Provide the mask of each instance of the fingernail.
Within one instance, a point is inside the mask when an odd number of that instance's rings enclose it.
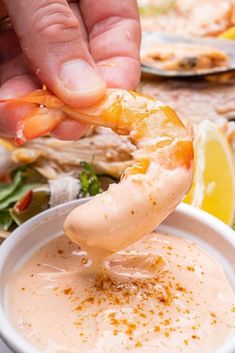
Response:
[[[80,59],[72,61],[67,62],[62,65],[60,72],[60,78],[61,82],[65,88],[67,90],[71,92],[90,91],[99,89],[101,86],[104,90],[105,84],[102,79],[94,69],[86,62]]]

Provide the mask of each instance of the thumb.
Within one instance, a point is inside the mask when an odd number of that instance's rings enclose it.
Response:
[[[106,87],[105,83],[99,74],[94,62],[83,39],[79,22],[74,14],[65,0],[42,0],[38,1],[18,0],[5,0],[5,3],[21,45],[22,50],[29,61],[31,67],[40,80],[59,97],[68,104],[75,106],[85,106],[96,102],[104,95]]]

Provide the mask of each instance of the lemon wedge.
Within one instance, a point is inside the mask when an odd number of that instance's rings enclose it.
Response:
[[[224,32],[219,35],[218,38],[223,39],[234,40],[235,38],[235,27],[232,27],[230,28]]]
[[[194,141],[195,159],[195,165],[194,178],[192,188],[186,196],[184,202],[192,205],[210,213],[223,221],[228,225],[232,225],[234,221],[235,209],[235,178],[232,152],[226,138],[217,126],[216,124],[208,120],[204,120],[198,127]]]

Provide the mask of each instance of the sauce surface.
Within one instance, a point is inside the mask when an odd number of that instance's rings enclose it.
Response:
[[[193,243],[171,235],[152,233],[128,248],[114,255],[106,261],[107,273],[102,276],[92,276],[84,270],[91,265],[88,256],[64,235],[49,242],[30,257],[20,269],[11,276],[7,287],[8,309],[11,320],[18,331],[34,346],[43,353],[124,353],[128,352],[153,353],[176,353],[180,352],[195,353],[213,353],[235,333],[235,296],[220,266],[217,261]]]

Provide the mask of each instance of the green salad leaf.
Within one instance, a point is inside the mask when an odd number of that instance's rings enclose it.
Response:
[[[45,184],[34,188],[32,193],[25,194],[24,198],[23,198],[18,202],[14,205],[14,207],[10,210],[10,214],[13,219],[17,225],[19,225],[23,223],[32,217],[44,211],[49,208],[49,190],[48,185]]]
[[[93,167],[88,163],[86,162],[81,162],[80,164],[82,168],[82,170],[79,177],[81,184],[82,188],[81,193],[82,197],[94,196],[95,195],[102,192],[102,190],[100,182],[94,171]]]
[[[16,202],[22,198],[25,194],[26,193],[31,190],[32,190],[39,185],[37,184],[25,184],[21,185],[12,192],[8,197],[1,201],[0,202],[0,210],[3,210],[9,207]]]
[[[8,210],[3,210],[5,211],[0,211],[0,230],[7,231],[11,226],[13,222],[13,220]]]
[[[29,166],[24,166],[16,169],[12,171],[11,176],[11,181],[7,183],[0,183],[0,230],[4,230],[6,231],[10,229],[15,223],[13,218],[11,214],[11,209],[14,205],[17,202],[28,192],[36,187],[41,184],[44,179],[39,173]]]
[[[11,175],[11,182],[7,183],[0,183],[0,230],[5,231],[12,230],[16,225],[20,225],[28,219],[45,210],[49,207],[50,194],[48,186],[48,181],[43,177],[34,169],[29,165],[27,165],[22,167],[22,166],[14,170]],[[86,197],[95,195],[102,192],[101,182],[100,181],[91,165],[86,162],[81,162],[81,172],[79,177],[81,185],[81,191],[78,197]],[[106,179],[105,181],[106,185],[108,182]]]
[[[18,187],[22,180],[22,175],[21,171],[17,171],[13,176],[13,178],[11,182],[7,183],[0,183],[0,202],[2,202],[2,201],[13,193],[14,193],[15,189]]]

